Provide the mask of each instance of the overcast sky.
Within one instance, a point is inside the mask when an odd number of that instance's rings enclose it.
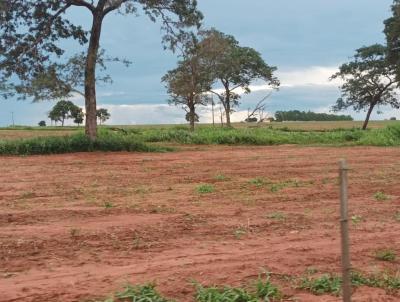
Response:
[[[340,64],[346,62],[356,49],[362,46],[384,42],[383,21],[390,16],[390,7],[392,0],[257,0],[198,0],[200,9],[205,17],[205,27],[215,27],[219,30],[232,35],[244,46],[250,46],[260,52],[268,64],[279,67],[277,74],[282,84],[281,89],[269,98],[268,111],[297,109],[327,112],[339,96],[338,85],[327,80]],[[114,65],[110,66],[109,70],[115,84],[98,88],[98,105],[111,110],[112,118],[108,123],[119,124],[171,123],[183,123],[185,114],[181,109],[166,105],[168,96],[160,78],[176,65],[176,57],[168,51],[162,49],[160,28],[145,17],[110,15],[105,20],[101,44],[111,55],[127,58],[133,62],[130,68]],[[28,101],[0,100],[0,126],[11,124],[11,112],[13,112],[16,124],[34,125],[46,118],[47,113],[54,103],[46,102],[33,104]],[[238,113],[234,114],[233,120],[243,120],[246,110],[268,93],[256,82],[253,94],[243,96]],[[70,17],[78,23],[89,20],[84,8],[77,8],[70,12]],[[400,112],[382,108],[383,114],[373,116],[380,119],[394,116],[400,118]],[[203,109],[201,121],[208,122],[211,115]],[[69,43],[67,47],[70,53],[80,50],[76,45]],[[83,105],[83,100],[77,97],[72,100],[79,105]],[[363,118],[364,114],[352,114],[356,119]]]

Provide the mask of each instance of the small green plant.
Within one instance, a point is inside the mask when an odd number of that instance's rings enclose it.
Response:
[[[222,288],[214,287],[207,287],[197,286],[197,291],[195,297],[196,301],[201,302],[259,302],[258,298],[245,290],[246,289],[238,288],[226,287]]]
[[[319,277],[312,278],[308,276],[301,279],[300,282],[299,288],[307,290],[311,292],[316,295],[320,295],[328,293],[329,294],[339,295],[341,288],[341,278],[334,275],[326,274]]]
[[[385,201],[389,200],[389,197],[384,193],[380,191],[378,193],[377,191],[374,195],[375,200],[380,201]]]
[[[245,235],[249,232],[248,231],[246,227],[242,226],[241,226],[236,229],[235,228],[234,234],[236,239],[240,239]]]
[[[289,187],[294,187],[296,188],[304,186],[313,184],[313,181],[303,182],[296,180],[287,180],[280,182],[271,184],[270,187],[270,191],[274,193]]]
[[[114,204],[112,202],[108,201],[105,201],[103,205],[105,209],[110,209],[114,207]]]
[[[220,181],[224,181],[229,180],[229,178],[222,174],[219,174],[215,176],[215,180]]]
[[[156,291],[154,283],[141,286],[134,286],[128,285],[123,291],[118,293],[113,297],[106,300],[103,302],[123,302],[127,301],[142,302],[172,302],[174,301],[163,297]]]
[[[282,298],[282,295],[280,291],[276,286],[272,284],[270,280],[270,276],[267,276],[265,280],[262,280],[260,277],[256,283],[256,296],[266,302],[277,300]]]
[[[400,211],[399,211],[395,213],[394,218],[397,222],[400,222]]]
[[[361,274],[363,273],[356,271],[352,271],[351,279],[353,286],[365,286],[384,289],[388,292],[395,292],[400,290],[400,276],[399,272],[395,273],[395,274],[387,272],[380,272],[372,274],[367,275]]]
[[[250,180],[249,179],[249,183],[257,187],[261,187],[265,185],[267,183],[265,179],[260,177],[256,177],[258,178],[254,178]]]
[[[196,189],[196,191],[200,194],[204,194],[213,193],[215,191],[215,187],[213,185],[209,184],[201,184],[203,185],[199,185]]]
[[[274,212],[272,213],[267,215],[266,218],[271,219],[277,220],[279,221],[283,221],[287,219],[287,215],[283,213],[279,212]]]
[[[362,216],[358,215],[353,215],[352,217],[351,215],[351,220],[354,225],[357,225],[362,222],[363,219]]]
[[[384,250],[380,250],[376,251],[375,256],[376,259],[378,260],[392,262],[396,260],[396,253],[394,250],[388,249],[382,249]]]
[[[360,272],[356,271],[351,271],[351,282],[354,287],[364,286],[384,289],[389,292],[395,292],[400,290],[400,276],[399,272],[395,273],[396,274],[385,272],[380,272],[372,274],[364,274]],[[330,274],[326,274],[321,276],[313,278],[308,275],[300,280],[299,288],[308,290],[313,293],[317,295],[326,294],[324,293],[330,294],[339,295],[341,290],[342,279],[338,276]]]

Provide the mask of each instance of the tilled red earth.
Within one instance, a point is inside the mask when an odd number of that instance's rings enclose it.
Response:
[[[140,284],[155,281],[161,294],[179,301],[193,301],[193,280],[209,285],[247,286],[263,271],[273,272],[272,279],[284,292],[288,301],[341,301],[337,296],[316,296],[296,288],[296,281],[312,270],[321,273],[340,273],[339,205],[338,196],[337,161],[346,156],[352,169],[349,173],[350,181],[352,264],[356,269],[366,273],[397,269],[398,261],[390,263],[379,261],[374,256],[377,250],[388,248],[400,254],[399,232],[400,228],[400,148],[337,148],[281,146],[277,147],[199,147],[166,154],[104,153],[25,157],[0,157],[0,301],[84,301],[107,296],[127,284]],[[354,301],[400,301],[400,296],[381,289],[362,287],[355,290]],[[196,190],[200,184],[213,184],[215,192],[201,194]],[[381,191],[388,197],[388,201],[377,201],[373,195]]]

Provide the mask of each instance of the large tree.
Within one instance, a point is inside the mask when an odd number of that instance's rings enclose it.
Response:
[[[48,115],[50,119],[56,122],[60,121],[62,124],[62,126],[64,126],[65,120],[72,118],[76,119],[77,117],[78,119],[79,113],[79,112],[83,111],[77,106],[73,103],[70,101],[62,100],[56,103],[56,104],[49,113],[49,115]]]
[[[101,125],[107,121],[109,118],[110,120],[111,115],[106,108],[100,108],[98,109],[97,110],[97,117],[99,121],[100,125]]]
[[[35,79],[54,64],[54,60],[63,56],[64,50],[59,42],[64,39],[74,39],[83,45],[88,44],[85,60],[85,79],[84,86],[86,113],[86,134],[94,141],[97,135],[96,104],[96,67],[104,18],[112,12],[117,12],[123,15],[131,14],[135,15],[141,10],[154,21],[159,18],[165,31],[164,42],[173,46],[175,42],[174,35],[185,27],[192,26],[199,26],[202,18],[201,14],[197,9],[197,0],[76,0],[2,0],[0,7],[0,16],[1,20],[0,35],[0,85],[6,79],[17,78],[23,82]],[[67,13],[74,7],[88,10],[91,15],[92,25],[88,32],[79,25],[73,24]]]
[[[334,111],[339,111],[351,107],[356,111],[366,110],[367,114],[363,126],[364,131],[367,128],[370,117],[374,109],[378,106],[383,106],[388,105],[394,108],[399,108],[400,104],[396,94],[397,83],[396,78],[396,71],[392,64],[387,60],[387,48],[379,43],[371,46],[361,48],[357,50],[355,55],[351,61],[340,66],[339,71],[332,76],[331,79],[340,79],[344,82],[340,87],[342,94],[333,108]]]
[[[180,56],[181,60],[178,63],[178,67],[168,72],[162,79],[165,84],[171,99],[168,101],[171,105],[180,106],[186,111],[186,118],[189,122],[191,131],[194,131],[195,124],[200,119],[195,109],[200,105],[207,105],[209,101],[207,94],[211,87],[213,81],[212,74],[209,67],[199,51],[199,44],[197,35],[193,33],[180,35],[178,40],[176,46],[180,51]]]
[[[208,65],[211,66],[210,70],[213,74],[216,84],[223,89],[213,89],[210,91],[216,95],[225,109],[227,127],[231,126],[230,116],[234,107],[239,105],[239,101],[241,96],[237,89],[241,89],[245,93],[251,93],[250,84],[258,79],[267,84],[273,89],[279,87],[279,81],[273,74],[276,68],[268,65],[257,51],[251,48],[240,46],[238,41],[233,36],[227,35],[214,29],[201,32],[202,39],[200,46],[200,50],[209,61]]]

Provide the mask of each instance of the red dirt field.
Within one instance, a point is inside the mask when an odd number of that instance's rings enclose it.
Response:
[[[400,256],[400,215],[396,215],[400,204],[400,148],[339,148],[280,146],[276,147],[198,147],[165,154],[103,153],[24,157],[0,157],[0,301],[85,301],[108,296],[128,283],[139,284],[155,281],[162,295],[182,301],[193,301],[193,280],[209,285],[245,286],[252,283],[263,270],[273,272],[272,281],[280,287],[287,297],[284,301],[341,301],[337,296],[316,296],[304,290],[295,289],[294,283],[281,275],[289,275],[298,281],[311,267],[321,273],[340,273],[339,209],[337,173],[337,162],[342,156],[349,159],[351,216],[355,216],[351,224],[352,265],[365,273],[398,268],[399,260],[392,263],[378,261],[374,256],[378,249],[391,248]],[[400,301],[400,297],[381,289],[362,287],[355,290],[354,301]],[[202,183],[213,184],[216,191],[200,195],[195,189]],[[386,201],[377,201],[374,197],[375,192],[383,192],[390,198]]]

